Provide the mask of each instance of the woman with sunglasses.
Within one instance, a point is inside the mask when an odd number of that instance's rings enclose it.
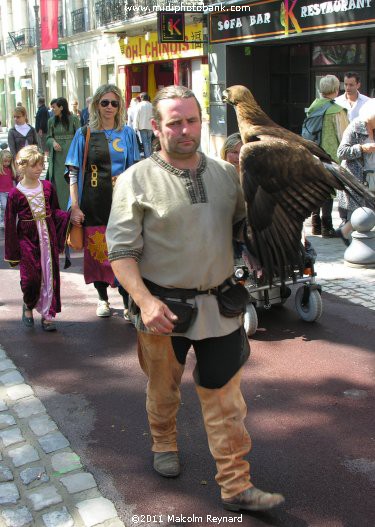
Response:
[[[111,313],[108,300],[108,286],[116,287],[117,283],[107,257],[108,253],[105,238],[105,233],[112,202],[112,193],[116,178],[130,166],[140,159],[135,133],[130,127],[125,125],[125,104],[120,90],[117,86],[108,84],[98,88],[93,97],[90,109],[89,132],[87,125],[77,131],[68,153],[66,163],[70,181],[71,211],[71,223],[84,226],[84,276],[86,284],[93,283],[98,293],[97,317],[109,317]],[[128,319],[127,310],[127,293],[119,286],[119,292],[123,296],[125,309],[124,317]],[[82,170],[87,140],[87,157],[84,174]]]
[[[59,97],[51,104],[54,116],[49,119],[46,139],[46,143],[49,151],[49,157],[48,172],[46,177],[56,188],[60,208],[66,211],[69,198],[69,185],[64,177],[66,156],[75,133],[80,128],[80,122],[78,117],[72,114],[69,110],[68,103],[64,97]]]

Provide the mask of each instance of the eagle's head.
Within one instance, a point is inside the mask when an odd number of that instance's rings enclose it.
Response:
[[[222,101],[235,106],[240,103],[246,101],[250,102],[252,98],[250,91],[245,86],[239,85],[235,85],[225,89],[222,96]]]

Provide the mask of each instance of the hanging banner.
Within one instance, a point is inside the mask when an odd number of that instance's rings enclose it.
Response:
[[[54,49],[58,48],[58,0],[40,0],[41,29],[41,49],[44,50]]]

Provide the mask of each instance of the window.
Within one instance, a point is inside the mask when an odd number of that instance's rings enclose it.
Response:
[[[371,67],[370,68],[370,83],[368,93],[369,96],[373,98],[375,97],[375,40],[372,40],[370,44],[371,53],[370,62]]]
[[[357,40],[355,41],[346,41],[333,44],[329,43],[321,43],[312,46],[312,60],[313,66],[330,66],[339,65],[346,66],[366,64],[367,61],[366,42]]]
[[[66,78],[66,74],[65,70],[61,70],[56,72],[56,77],[57,93],[57,97],[62,97],[66,98],[67,89]]]
[[[6,121],[7,113],[6,98],[5,85],[5,81],[4,79],[0,79],[0,122],[1,120],[0,128],[1,126],[5,127],[7,125]]]
[[[8,78],[9,86],[9,95],[10,113],[12,113],[13,112],[15,107],[16,107],[16,96],[15,83],[15,79],[14,77],[10,77]]]
[[[44,94],[47,106],[50,100],[49,79],[48,74],[49,73],[42,73],[42,85],[44,88]]]
[[[108,64],[103,66],[102,67],[101,76],[102,80],[102,84],[116,84],[116,78],[115,73],[114,64]]]
[[[78,68],[77,73],[78,96],[81,107],[84,107],[85,105],[86,98],[92,95],[91,90],[90,75],[90,71],[88,67]]]

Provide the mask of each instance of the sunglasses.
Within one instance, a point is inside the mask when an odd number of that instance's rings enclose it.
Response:
[[[105,99],[100,101],[100,105],[103,107],[107,107],[110,103],[112,106],[112,107],[117,108],[119,107],[119,102],[116,100],[109,100]]]

